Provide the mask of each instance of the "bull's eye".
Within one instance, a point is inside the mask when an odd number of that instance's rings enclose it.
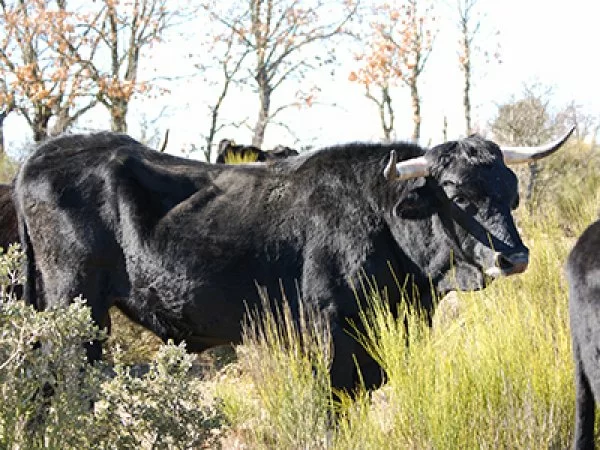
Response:
[[[459,194],[455,196],[452,199],[455,204],[460,207],[463,208],[467,207],[469,205],[469,201],[468,200],[465,196]]]

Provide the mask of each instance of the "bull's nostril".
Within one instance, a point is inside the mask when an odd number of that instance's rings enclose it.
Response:
[[[496,259],[496,264],[503,272],[511,269],[513,265],[512,263],[505,255],[499,254]]]
[[[496,257],[496,266],[501,269],[502,273],[506,275],[510,275],[520,273],[525,271],[528,265],[528,253],[519,253],[510,255],[506,255],[499,253]]]

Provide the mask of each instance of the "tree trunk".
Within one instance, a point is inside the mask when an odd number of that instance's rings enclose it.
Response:
[[[472,135],[471,112],[471,105],[470,96],[471,80],[470,55],[470,50],[469,45],[465,42],[464,48],[465,60],[463,63],[464,80],[463,103],[465,116],[466,136]]]
[[[394,111],[392,107],[392,100],[389,94],[389,90],[387,86],[382,88],[382,102],[380,105],[380,114],[382,127],[384,132],[384,136],[385,142],[391,142],[391,134],[393,130],[394,126]]]
[[[6,154],[5,150],[4,129],[4,122],[8,114],[4,111],[0,113],[0,159],[4,159],[5,154]]]
[[[265,133],[269,118],[270,104],[270,89],[267,87],[261,87],[259,95],[260,95],[260,105],[259,109],[258,118],[254,128],[254,134],[252,142],[252,145],[261,148],[263,144],[264,140]]]
[[[416,142],[420,139],[420,127],[421,123],[420,104],[420,100],[418,90],[417,81],[417,77],[415,77],[410,80],[409,88],[410,87],[411,100],[413,116],[413,122],[414,124],[412,136],[412,140]]]
[[[529,164],[529,178],[527,186],[526,195],[526,204],[530,214],[533,210],[534,203],[533,205],[535,190],[535,186],[537,183],[538,176],[540,171],[537,162],[533,162]]]
[[[126,101],[122,100],[114,100],[112,107],[110,108],[111,120],[111,131],[125,133],[127,132],[127,125],[126,118],[128,105]]]
[[[52,116],[52,113],[49,108],[44,105],[37,105],[35,115],[33,118],[33,138],[35,142],[40,142],[46,139],[49,135],[48,125],[49,121]]]
[[[447,142],[448,140],[448,124],[447,117],[448,116],[444,115],[443,122],[443,127],[442,132],[443,138],[443,142]]]
[[[211,119],[210,123],[209,132],[206,138],[206,147],[204,150],[204,155],[207,162],[210,162],[214,141],[217,131],[217,125],[220,109],[227,94],[229,85],[231,81],[231,78],[227,78],[225,82],[224,86],[216,102],[211,108]]]

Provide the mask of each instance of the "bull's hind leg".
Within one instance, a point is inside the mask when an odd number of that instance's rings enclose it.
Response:
[[[97,269],[85,277],[85,282],[76,289],[81,291],[76,295],[82,295],[91,310],[91,317],[94,324],[98,326],[100,330],[110,331],[110,317],[109,313],[110,305],[108,289],[109,282],[108,275],[104,270]],[[102,357],[102,341],[97,339],[85,344],[88,360],[90,362],[99,361]],[[76,293],[76,290],[71,291]]]
[[[573,350],[575,366],[575,380],[576,402],[574,445],[574,449],[580,450],[587,449],[594,449],[595,401],[588,378],[585,372],[581,358],[579,346],[574,336],[573,345]]]
[[[45,267],[41,269],[44,285],[46,290],[45,295],[48,300],[46,304],[50,307],[54,306],[67,305],[80,296],[84,299],[91,310],[91,319],[101,330],[109,327],[109,310],[110,306],[109,293],[109,279],[107,270],[86,264],[75,266],[64,266],[59,269],[51,270]],[[95,340],[84,344],[86,349],[88,361],[91,363],[100,360],[102,356],[102,342]]]

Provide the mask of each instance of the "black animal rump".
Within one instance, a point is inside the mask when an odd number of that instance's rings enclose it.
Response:
[[[575,369],[576,409],[575,425],[574,448],[579,449],[594,449],[594,428],[596,401],[600,400],[600,257],[600,221],[596,221],[587,228],[577,241],[568,258],[567,265],[567,275],[569,286],[569,302],[572,345]]]

